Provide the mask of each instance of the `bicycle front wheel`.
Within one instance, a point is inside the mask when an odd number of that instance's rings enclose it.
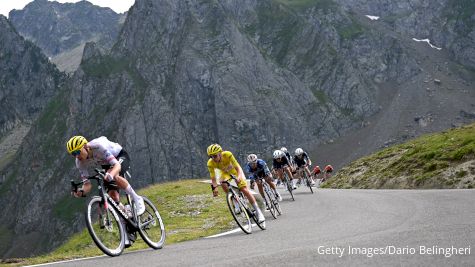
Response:
[[[145,204],[146,209],[144,213],[138,217],[139,227],[139,233],[142,238],[150,247],[154,249],[158,249],[162,248],[165,241],[166,234],[165,233],[165,227],[162,219],[157,209],[151,201],[145,197],[142,196]]]
[[[275,219],[277,219],[276,208],[274,204],[275,197],[273,193],[270,192],[270,188],[266,188],[265,191],[265,202],[268,209],[271,214],[274,218]]]
[[[291,181],[289,177],[288,177],[286,173],[284,173],[285,177],[285,182],[287,189],[290,194],[293,201],[295,200],[294,197],[293,192],[292,179]]]
[[[108,202],[105,206],[101,197],[93,197],[87,206],[86,217],[86,224],[90,235],[97,246],[106,254],[110,256],[119,256],[123,251],[125,243],[125,230],[123,225],[120,221],[119,217],[116,212]]]
[[[227,198],[227,203],[230,211],[233,217],[240,228],[247,234],[251,234],[252,231],[252,227],[250,219],[245,207],[244,206],[241,201],[239,201],[233,193],[229,192],[228,191]]]
[[[310,190],[312,194],[314,193],[313,190],[312,185],[311,187],[310,177],[305,173],[304,172],[305,181],[306,185]]]

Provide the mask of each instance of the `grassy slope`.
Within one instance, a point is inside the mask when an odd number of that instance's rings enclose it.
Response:
[[[139,191],[139,194],[147,196],[157,207],[164,221],[167,235],[165,246],[173,243],[190,240],[223,232],[234,227],[234,222],[225,202],[224,194],[220,191],[220,197],[213,198],[208,184],[200,183],[199,180],[181,180],[183,181],[171,182],[150,186]],[[64,244],[53,252],[49,254],[33,258],[23,259],[13,259],[7,260],[11,264],[0,263],[0,265],[11,266],[26,265],[57,261],[99,255],[104,255],[94,244],[86,229],[74,235]],[[129,248],[126,251],[149,248],[140,238]],[[77,218],[82,220],[83,216]]]
[[[406,143],[391,147],[355,161],[341,170],[322,187],[329,188],[473,188],[475,184],[475,123],[462,127],[435,134],[426,135]]]

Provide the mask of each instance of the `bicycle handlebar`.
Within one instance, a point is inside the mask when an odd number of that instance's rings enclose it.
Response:
[[[86,179],[80,182],[74,182],[74,180],[70,179],[71,184],[71,188],[73,192],[77,192],[79,186],[83,184],[88,180],[96,180],[103,179],[105,175],[105,171],[101,169],[97,168],[93,169],[95,170],[97,174],[94,175],[86,178]]]

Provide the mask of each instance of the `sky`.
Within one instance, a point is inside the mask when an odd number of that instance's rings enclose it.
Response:
[[[113,10],[118,13],[123,13],[127,11],[133,4],[136,0],[87,0],[95,5],[105,7],[109,7]],[[4,15],[4,16],[8,17],[8,13],[13,9],[22,9],[30,2],[33,0],[0,0],[0,14]],[[81,0],[57,0],[57,2],[65,3],[66,2],[77,2]]]

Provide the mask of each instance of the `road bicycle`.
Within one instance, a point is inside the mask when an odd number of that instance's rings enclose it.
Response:
[[[270,186],[265,179],[261,177],[257,177],[257,179],[255,179],[261,183],[262,183],[264,194],[264,199],[266,206],[271,214],[275,219],[277,219],[277,215],[281,215],[282,211],[275,192],[271,188]]]
[[[283,171],[283,182],[291,196],[292,200],[294,201],[293,189],[292,180],[290,179],[285,171]]]
[[[302,183],[307,186],[310,190],[312,194],[314,193],[313,190],[311,183],[311,180],[304,168],[300,168],[297,170],[300,174],[300,178],[301,177],[299,182]]]
[[[232,215],[236,222],[243,232],[247,234],[251,234],[252,230],[251,217],[261,230],[266,230],[266,221],[259,223],[256,210],[254,208],[243,194],[237,187],[232,185],[228,181],[224,181],[221,183],[227,183],[228,187],[228,192],[226,198],[229,209]],[[232,180],[234,180],[238,184],[236,177],[231,175]]]
[[[156,249],[162,248],[166,238],[164,223],[157,209],[151,201],[142,195],[146,209],[142,215],[137,215],[135,205],[132,201],[130,196],[126,193],[127,205],[131,208],[129,212],[122,208],[120,203],[116,203],[105,190],[104,182],[105,170],[95,168],[96,175],[89,177],[81,182],[75,182],[71,180],[72,191],[77,192],[78,186],[89,180],[96,180],[98,183],[98,195],[92,197],[88,203],[85,215],[86,223],[89,233],[97,246],[106,254],[110,256],[118,256],[124,251],[126,238],[133,242],[136,237],[137,231],[142,238],[151,248]],[[130,180],[130,173],[127,171],[125,176]]]

